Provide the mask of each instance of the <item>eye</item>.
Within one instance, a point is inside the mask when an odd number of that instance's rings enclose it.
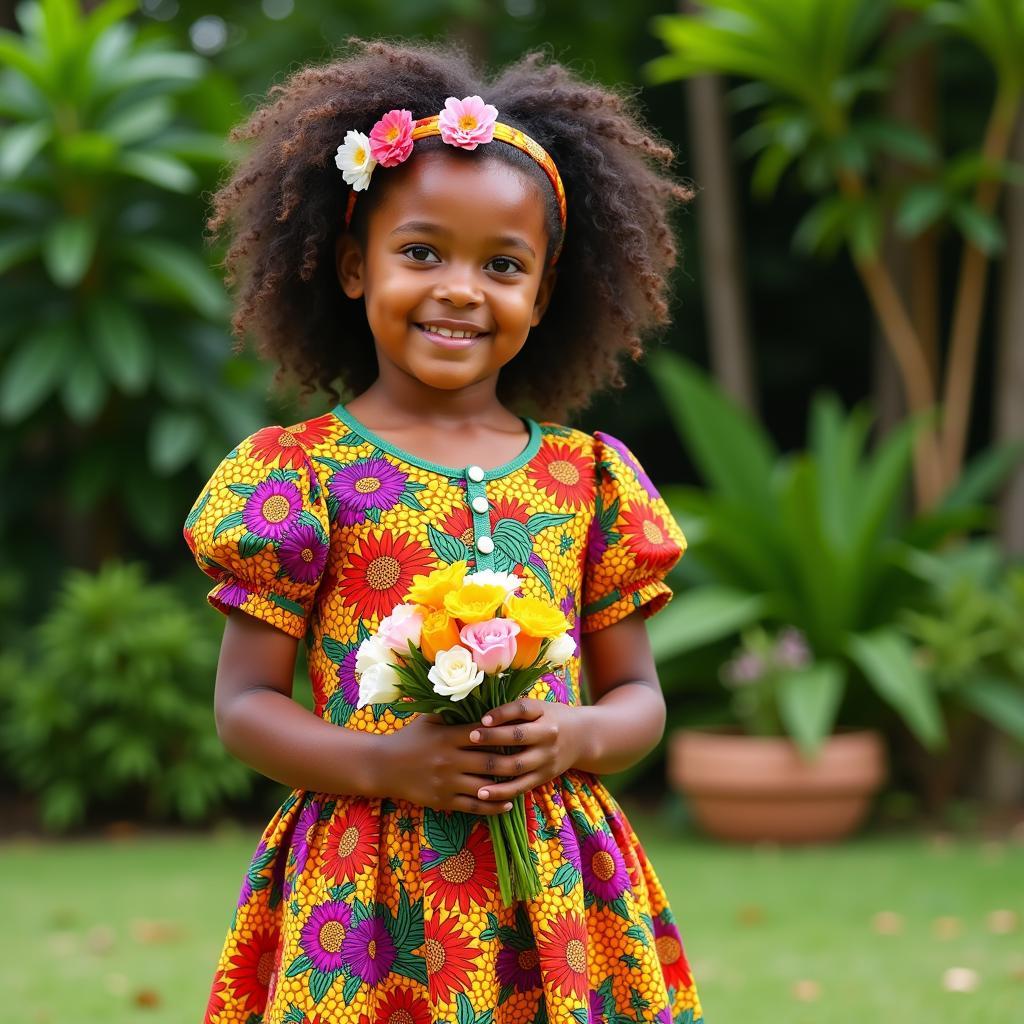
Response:
[[[496,257],[490,261],[490,265],[501,264],[508,268],[507,270],[498,269],[498,273],[502,276],[509,276],[513,273],[522,270],[521,266],[515,261],[507,257]]]
[[[432,250],[428,247],[423,245],[412,245],[402,250],[403,254],[407,255],[415,262],[427,263],[425,262],[432,262],[415,254],[423,254],[434,255]]]

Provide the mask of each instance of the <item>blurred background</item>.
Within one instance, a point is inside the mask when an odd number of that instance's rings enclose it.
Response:
[[[221,624],[181,538],[182,520],[211,469],[238,440],[266,423],[289,423],[328,407],[270,391],[271,369],[232,349],[229,297],[204,230],[209,198],[238,152],[225,137],[274,83],[305,62],[327,62],[348,35],[456,38],[493,66],[540,45],[584,75],[634,93],[699,193],[675,223],[683,256],[674,282],[673,324],[627,372],[628,388],[599,397],[574,425],[625,438],[669,502],[691,545],[673,578],[677,597],[650,625],[670,714],[664,744],[613,784],[660,870],[679,919],[709,1021],[755,1020],[779,1011],[793,1021],[884,1019],[1016,1022],[1024,1011],[1024,567],[1024,127],[1024,5],[1018,0],[741,0],[701,3],[525,0],[261,0],[42,1],[0,5],[0,554],[0,888],[17,924],[0,935],[0,984],[29,1021],[169,1021],[202,1012],[233,891],[260,830],[284,793],[225,754],[214,731],[211,696]],[[301,663],[295,694],[310,703]]]

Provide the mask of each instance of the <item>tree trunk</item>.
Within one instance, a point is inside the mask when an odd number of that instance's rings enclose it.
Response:
[[[738,403],[759,419],[759,408],[751,346],[748,307],[736,211],[735,188],[728,122],[721,78],[707,74],[687,79],[684,84],[688,112],[692,162],[699,191],[696,201],[702,288],[707,317],[711,370],[718,383]],[[684,13],[692,13],[701,6],[691,0],[682,0],[680,10]]]

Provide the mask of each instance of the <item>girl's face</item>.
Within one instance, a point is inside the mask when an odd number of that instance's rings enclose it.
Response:
[[[491,378],[522,349],[531,327],[538,324],[551,297],[556,273],[544,267],[547,238],[540,184],[505,162],[433,152],[414,157],[399,167],[375,170],[375,187],[383,176],[393,176],[376,206],[369,213],[365,250],[352,234],[343,234],[337,242],[337,267],[340,284],[351,299],[364,298],[382,378],[400,372],[433,389],[451,392]],[[432,326],[473,333],[469,338],[446,337],[427,329]]]

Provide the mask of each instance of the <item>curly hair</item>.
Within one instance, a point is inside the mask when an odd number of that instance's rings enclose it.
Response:
[[[540,324],[532,328],[524,348],[499,372],[498,397],[510,406],[525,403],[547,418],[560,419],[586,406],[598,390],[622,386],[621,359],[642,357],[644,336],[669,322],[669,271],[676,264],[677,246],[668,218],[673,202],[691,200],[694,191],[667,173],[676,154],[644,124],[633,97],[585,81],[538,49],[527,53],[488,81],[462,49],[451,43],[398,42],[350,37],[347,52],[326,64],[302,68],[269,89],[267,101],[230,132],[231,140],[255,140],[255,144],[213,196],[208,228],[214,241],[226,232],[229,243],[223,263],[229,287],[239,283],[231,326],[239,345],[250,330],[261,355],[278,362],[278,376],[294,372],[307,394],[319,387],[337,400],[339,392],[360,393],[377,377],[376,354],[362,300],[350,300],[339,287],[334,246],[341,230],[348,189],[333,158],[348,129],[367,131],[390,108],[407,108],[415,117],[441,110],[447,97],[479,94],[499,109],[499,119],[528,133],[552,155],[562,177],[567,197],[567,228],[553,296]],[[478,150],[540,177],[548,203],[549,244],[556,242],[553,192],[539,167],[513,146],[499,145]],[[356,203],[352,231],[361,235],[374,190],[367,190]]]

